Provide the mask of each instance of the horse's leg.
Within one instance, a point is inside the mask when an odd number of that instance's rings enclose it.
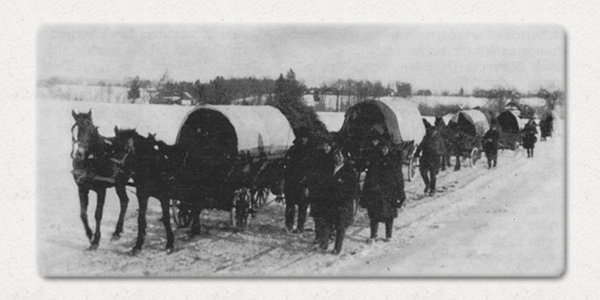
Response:
[[[139,206],[138,213],[138,234],[137,238],[136,243],[131,252],[132,255],[134,255],[141,251],[146,233],[146,225],[147,227],[146,215],[148,204],[149,195],[147,195],[138,191],[138,196],[137,194]]]
[[[90,246],[89,250],[97,250],[101,236],[101,222],[103,214],[103,209],[105,200],[106,192],[106,188],[100,188],[96,190],[97,196],[97,202],[95,214],[96,227],[93,239]]]
[[[173,245],[174,241],[174,237],[170,221],[170,199],[168,198],[164,198],[160,199],[162,211],[162,218],[163,224],[165,228],[167,237],[166,251],[168,254],[172,253],[174,249]]]
[[[197,235],[201,233],[201,229],[199,217],[200,217],[201,209],[198,209],[194,208],[191,213],[192,215],[192,222],[191,226],[190,235],[193,236]]]
[[[461,169],[461,165],[460,154],[456,154],[456,161],[454,171],[460,171]]]
[[[436,192],[436,179],[437,173],[440,171],[436,168],[431,168],[430,171],[430,192],[429,190],[431,196],[432,195]]]
[[[80,186],[79,185],[78,190],[80,202],[80,217],[83,223],[87,238],[91,243],[93,233],[89,225],[88,221],[87,210],[89,202],[88,193],[89,195],[89,188],[87,188]]]
[[[118,220],[115,231],[112,236],[111,240],[118,240],[120,237],[121,232],[122,234],[123,228],[124,219],[127,209],[129,200],[126,191],[125,186],[122,186],[118,185],[120,186],[115,186],[115,189],[120,201],[120,212]]]
[[[429,190],[429,180],[427,172],[427,169],[423,167],[419,169],[420,173],[425,185],[424,193],[427,193]]]

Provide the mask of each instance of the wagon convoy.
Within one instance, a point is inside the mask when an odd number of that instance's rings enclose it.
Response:
[[[73,176],[80,189],[81,217],[93,250],[99,245],[101,212],[106,187],[116,186],[121,202],[121,212],[114,236],[119,237],[128,200],[124,188],[126,184],[135,186],[139,204],[138,237],[132,252],[136,253],[143,246],[146,224],[146,213],[149,196],[161,201],[162,219],[167,237],[166,250],[172,252],[174,239],[170,223],[171,216],[178,227],[191,227],[191,233],[200,233],[200,213],[208,208],[230,212],[232,227],[243,231],[249,220],[266,201],[269,192],[281,198],[286,154],[295,138],[294,132],[285,116],[276,108],[269,106],[220,106],[206,105],[176,112],[182,118],[178,130],[161,130],[175,136],[162,135],[159,140],[155,135],[142,136],[134,129],[114,129],[116,137],[106,138],[98,135],[91,120],[91,114],[72,114],[76,121],[73,127]],[[318,113],[329,132],[336,132],[335,139],[349,154],[350,162],[358,172],[357,181],[361,181],[367,169],[373,134],[389,143],[396,158],[407,169],[406,180],[410,181],[414,179],[419,162],[415,152],[425,136],[427,126],[432,125],[443,134],[445,155],[456,155],[456,170],[460,169],[461,157],[469,158],[469,166],[474,167],[481,156],[483,136],[489,131],[492,123],[500,124],[500,149],[518,150],[524,123],[516,110],[503,111],[494,119],[484,111],[477,109],[464,110],[452,115],[430,119],[422,117],[416,105],[408,100],[368,100],[357,103],[344,113]],[[96,215],[96,233],[92,232],[87,223],[87,193],[90,189],[96,190],[99,199]],[[542,115],[542,137],[551,136],[554,114],[550,113]],[[164,141],[175,142],[171,146]]]

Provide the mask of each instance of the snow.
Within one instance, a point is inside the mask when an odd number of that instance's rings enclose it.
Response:
[[[329,132],[336,132],[340,130],[344,122],[345,118],[345,113],[343,112],[316,112],[319,117],[319,118],[324,124]]]
[[[438,193],[433,197],[424,197],[422,193],[424,186],[421,179],[405,183],[408,200],[395,221],[394,236],[390,243],[377,242],[369,247],[364,243],[369,234],[368,221],[364,211],[360,211],[356,221],[348,230],[341,256],[311,250],[314,232],[310,231],[297,235],[284,232],[283,206],[270,197],[267,205],[261,208],[245,232],[235,233],[227,224],[229,216],[227,212],[207,211],[202,214],[203,234],[195,237],[188,236],[188,229],[175,229],[175,253],[168,255],[164,252],[165,233],[161,223],[159,201],[150,200],[147,235],[143,251],[135,257],[127,255],[134,243],[137,232],[137,204],[134,188],[127,188],[130,199],[122,238],[117,241],[109,241],[117,220],[119,205],[114,189],[108,191],[101,228],[103,236],[98,250],[92,252],[84,251],[89,245],[80,220],[77,190],[70,173],[71,128],[73,121],[70,110],[83,111],[92,108],[94,121],[102,134],[111,135],[113,126],[137,126],[140,133],[157,132],[164,138],[172,137],[171,127],[178,128],[183,118],[171,121],[171,117],[185,116],[190,108],[158,106],[154,108],[120,104],[116,105],[53,101],[39,101],[37,107],[37,163],[36,236],[38,272],[43,276],[174,276],[199,277],[246,276],[259,277],[296,276],[462,276],[559,276],[565,269],[565,147],[564,122],[560,120],[553,138],[536,144],[536,157],[528,160],[524,152],[503,151],[500,155],[497,168],[488,170],[483,159],[475,168],[441,172],[438,178]],[[88,215],[93,226],[95,199],[92,191]],[[313,227],[311,219],[306,227]]]

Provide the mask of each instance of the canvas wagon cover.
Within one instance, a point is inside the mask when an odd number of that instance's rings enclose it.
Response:
[[[474,129],[474,133],[479,136],[483,136],[490,129],[490,125],[485,115],[482,111],[475,109],[470,110],[464,110],[457,113],[451,118],[449,123],[459,124],[463,122],[460,120],[465,120],[472,125]]]
[[[372,100],[361,102],[348,109],[344,123],[340,132],[348,131],[355,119],[357,114],[361,113],[361,107],[374,108],[383,115],[383,121],[391,137],[392,143],[397,144],[404,142],[413,141],[417,144],[421,142],[425,134],[425,128],[423,124],[422,117],[416,105],[408,100],[400,99],[392,100]]]
[[[217,142],[231,152],[256,154],[260,153],[271,154],[284,152],[290,147],[295,137],[289,123],[283,114],[276,108],[269,106],[242,106],[220,105],[205,105],[196,108],[187,114],[183,121],[177,140],[178,144],[190,143],[200,135],[211,136],[216,136]]]
[[[340,130],[341,129],[345,119],[345,113],[341,112],[317,112],[317,114],[320,120],[326,127],[329,132],[336,132]]]
[[[501,127],[503,132],[517,133],[524,128],[525,123],[526,125],[526,120],[522,120],[520,117],[520,111],[516,110],[506,110],[499,114],[497,118],[498,122]]]

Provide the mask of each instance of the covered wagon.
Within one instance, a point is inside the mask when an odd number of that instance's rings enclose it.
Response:
[[[254,191],[267,189],[273,174],[266,174],[268,170],[275,170],[271,166],[281,163],[294,138],[294,134],[288,121],[278,109],[270,106],[218,106],[208,105],[195,108],[186,115],[181,124],[177,137],[176,144],[187,151],[185,166],[188,170],[180,181],[193,181],[195,193],[202,193],[205,198],[205,208],[215,208],[223,210],[232,210],[234,224],[246,221],[235,215],[237,197],[241,194],[252,197]],[[193,202],[183,194],[182,199],[173,200],[173,213],[176,223],[180,226],[187,226],[190,221],[190,207],[187,202]],[[190,195],[191,198],[199,195]]]
[[[425,135],[425,129],[420,112],[415,104],[407,100],[399,99],[392,100],[370,100],[358,103],[348,109],[345,115],[345,119],[341,129],[339,131],[351,153],[356,160],[362,158],[369,143],[369,135],[372,130],[377,130],[392,143],[394,150],[408,168],[407,176],[408,180],[412,180],[416,173],[417,162],[415,161],[414,154],[418,145],[422,140]]]
[[[522,139],[521,132],[526,124],[526,120],[521,119],[520,116],[521,112],[516,109],[507,109],[499,114],[496,119],[500,129],[499,149],[507,149],[515,151],[515,154],[517,154],[522,144]]]
[[[457,156],[456,165],[456,169],[460,169],[460,160],[457,158],[461,156],[469,158],[469,166],[474,168],[481,156],[482,148],[482,139],[485,134],[490,128],[490,124],[485,113],[477,109],[466,110],[460,111],[453,116],[448,123],[449,136],[451,152]]]

